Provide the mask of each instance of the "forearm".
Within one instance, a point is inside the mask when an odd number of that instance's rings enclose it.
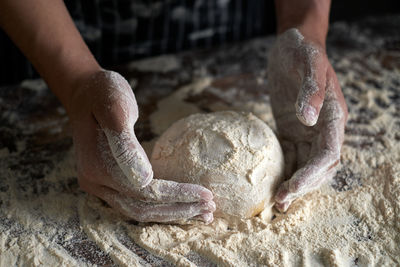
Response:
[[[310,39],[318,43],[323,46],[325,46],[325,41],[328,29],[329,23],[330,0],[275,0],[277,19],[277,28],[278,34],[282,33],[290,28],[296,27],[305,35]]]
[[[81,37],[67,11],[63,1],[59,0],[4,0],[0,2],[0,25],[33,64],[37,70],[60,100],[68,111],[69,99],[73,92],[75,85],[80,78],[84,76],[99,70],[99,66]]]

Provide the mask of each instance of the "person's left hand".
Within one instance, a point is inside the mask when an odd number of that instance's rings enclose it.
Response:
[[[270,53],[268,65],[268,80],[272,107],[285,157],[285,176],[291,178],[279,186],[275,199],[275,207],[284,213],[294,200],[316,188],[335,175],[337,166],[340,160],[340,152],[344,137],[344,129],[347,118],[347,107],[336,75],[327,57],[323,44],[311,41],[311,39],[304,36],[299,30],[292,28],[279,35],[275,45]]]

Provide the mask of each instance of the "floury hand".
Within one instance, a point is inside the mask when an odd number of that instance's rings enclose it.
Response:
[[[134,95],[128,82],[118,73],[107,71],[101,71],[82,81],[81,86],[75,90],[69,111],[73,127],[73,136],[76,153],[79,184],[83,190],[104,200],[111,206],[130,218],[143,222],[168,222],[186,219],[198,219],[210,223],[213,219],[213,214],[215,206],[212,193],[207,189],[199,185],[185,184],[157,179],[153,179],[153,171],[146,154],[136,138],[134,131],[134,125],[138,117],[138,109]]]
[[[275,196],[276,206],[280,211],[286,211],[293,200],[317,188],[324,182],[333,177],[340,160],[340,151],[344,137],[344,129],[347,118],[347,107],[336,75],[326,55],[324,45],[313,42],[303,35],[298,29],[292,28],[279,35],[275,45],[270,52],[268,69],[269,87],[273,111],[285,156],[286,172],[286,177],[291,179],[284,182],[279,188]]]

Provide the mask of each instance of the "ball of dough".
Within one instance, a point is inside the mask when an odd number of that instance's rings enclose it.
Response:
[[[273,205],[273,194],[283,175],[284,159],[280,145],[272,130],[262,121],[251,113],[241,113],[230,111],[224,111],[206,114],[194,114],[176,122],[159,138],[154,147],[151,160],[155,177],[179,182],[199,184],[204,186],[213,192],[217,209],[214,215],[225,217],[235,216],[245,218],[255,216],[265,209],[270,213]]]

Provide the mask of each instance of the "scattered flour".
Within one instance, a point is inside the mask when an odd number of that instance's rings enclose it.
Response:
[[[209,78],[203,78],[193,83],[181,88],[172,94],[168,97],[158,102],[157,106],[158,110],[151,114],[150,119],[153,122],[152,129],[155,134],[160,135],[170,126],[176,121],[187,116],[201,111],[199,108],[192,104],[185,102],[184,99],[190,93],[197,94],[202,92],[206,87],[210,85],[211,79]],[[164,111],[168,110],[168,112]]]
[[[286,214],[280,214],[269,224],[259,218],[243,220],[239,223],[218,218],[210,225],[197,224],[189,226],[183,226],[155,224],[144,227],[138,226],[130,226],[130,235],[138,243],[150,251],[180,266],[195,266],[188,258],[191,254],[196,253],[220,265],[233,266],[259,265],[310,266],[361,266],[380,265],[389,266],[400,264],[398,254],[400,250],[400,201],[398,197],[400,186],[400,145],[395,133],[399,130],[399,123],[395,123],[391,115],[396,109],[394,105],[383,111],[373,99],[389,97],[392,93],[387,91],[374,90],[363,85],[365,89],[359,93],[361,101],[366,95],[372,104],[370,108],[379,115],[362,125],[356,123],[363,112],[349,113],[350,133],[346,137],[342,153],[343,168],[338,173],[332,185],[325,185],[320,189],[294,202]],[[358,127],[373,132],[385,129],[383,140],[387,145],[381,145],[379,141],[374,141],[367,149],[360,149],[363,143],[371,134],[356,135],[353,131]],[[339,74],[341,80],[346,82],[343,87],[345,93],[354,94],[348,85],[358,81],[353,78],[355,74],[350,72],[346,74]],[[390,80],[397,73],[382,71],[383,77]],[[158,112],[174,112],[175,103],[170,109],[158,110]],[[352,109],[362,108],[363,103],[353,104]],[[353,54],[353,58],[360,58],[359,54]],[[156,125],[157,121],[151,120]]]
[[[133,62],[128,65],[129,68],[144,72],[153,72],[166,73],[171,71],[175,71],[179,69],[181,65],[176,56],[170,55],[162,55],[164,56],[154,57],[149,59],[145,59]]]
[[[341,59],[333,56],[334,66],[337,71],[350,110],[345,140],[341,155],[342,167],[332,182],[294,202],[286,214],[279,214],[269,223],[258,217],[234,221],[218,218],[210,225],[197,222],[190,225],[135,224],[116,213],[99,200],[88,196],[77,189],[73,151],[65,153],[55,151],[50,155],[41,155],[43,150],[31,150],[31,143],[19,143],[15,151],[0,149],[0,266],[84,266],[117,264],[121,266],[159,266],[166,264],[153,256],[150,265],[148,256],[129,242],[133,241],[154,254],[178,266],[285,266],[400,266],[400,160],[399,77],[399,69],[382,67],[379,54],[371,54],[365,59],[365,53],[354,52]],[[151,118],[157,134],[162,133],[172,122],[166,122],[167,111],[182,114],[171,117],[175,120],[201,110],[193,103],[184,101],[189,95],[200,95],[205,92],[218,92],[207,79],[187,86],[160,102],[156,114]],[[231,109],[251,111],[265,121],[272,118],[268,101],[251,101],[238,99],[233,103],[215,102],[209,104],[210,111]],[[85,258],[81,251],[90,251],[97,256],[97,260]],[[33,175],[38,167],[45,176]],[[34,164],[20,160],[28,157]],[[186,110],[173,110],[181,106]]]
[[[87,209],[85,214],[98,214],[101,226],[105,223],[123,224],[130,237],[137,243],[151,252],[179,266],[197,266],[193,258],[201,259],[201,263],[207,266],[212,263],[224,266],[367,266],[392,266],[400,264],[400,201],[398,197],[400,193],[400,150],[398,118],[393,117],[396,110],[396,105],[386,107],[376,104],[376,99],[386,99],[393,96],[393,92],[372,87],[358,81],[356,73],[350,71],[346,73],[338,73],[348,102],[353,96],[361,100],[351,104],[346,139],[342,150],[341,159],[343,166],[332,182],[294,202],[286,214],[278,214],[270,224],[259,217],[237,221],[228,221],[222,218],[216,218],[212,224],[206,225],[197,222],[191,225],[171,225],[157,224],[137,225],[127,224],[114,217],[111,222],[107,215],[110,211],[98,202],[81,202]],[[158,105],[158,114],[178,112],[187,115],[185,110],[174,108],[187,105],[189,110],[198,111],[193,103],[183,102],[189,96],[217,90],[208,83],[197,82],[177,91],[171,96],[161,101],[170,105]],[[392,80],[399,72],[381,69],[379,74],[372,72],[367,74],[375,79]],[[260,102],[256,105],[240,105],[240,99],[235,98],[238,105],[247,110],[256,107],[258,111],[262,110],[270,112],[267,108],[260,108]],[[217,110],[230,109],[235,105],[213,102],[209,107],[217,107]],[[343,59],[336,63],[339,67],[351,63],[349,59]],[[353,53],[348,58],[358,60],[363,54]],[[152,125],[159,128],[157,116],[152,116]],[[361,111],[367,104],[374,116]],[[163,121],[161,129],[166,129],[172,122]],[[358,85],[362,89],[354,91],[354,84]],[[267,113],[259,118],[272,118]],[[97,237],[96,242],[103,244],[101,239]],[[105,229],[95,229],[101,234]],[[208,84],[208,86],[199,87],[198,84]],[[370,64],[378,64],[372,59]],[[371,116],[367,121],[364,116]]]

